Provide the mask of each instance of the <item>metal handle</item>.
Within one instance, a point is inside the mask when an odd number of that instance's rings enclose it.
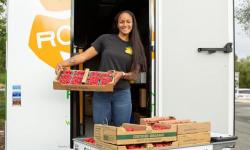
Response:
[[[218,51],[221,51],[225,53],[229,53],[232,52],[232,43],[228,43],[223,47],[225,48],[198,48],[198,52],[201,52],[206,51],[210,54],[214,53]]]

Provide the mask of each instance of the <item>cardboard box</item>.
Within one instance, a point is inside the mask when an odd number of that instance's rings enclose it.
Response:
[[[178,135],[187,134],[197,133],[204,132],[210,132],[211,128],[211,126],[210,122],[193,122],[190,120],[175,120],[177,121],[172,120],[170,121],[160,121],[160,123],[167,124],[177,124],[177,133]]]
[[[147,145],[149,146],[147,146],[149,150],[163,150],[167,148],[167,149],[172,148],[177,148],[179,145],[178,141],[171,141],[173,142],[168,142],[169,145],[167,146],[161,147],[157,147],[153,146],[155,145],[157,144],[156,143],[153,143]],[[163,142],[162,142],[163,145],[165,143]],[[158,144],[162,144],[161,143],[157,143]]]
[[[204,132],[209,132],[211,131],[211,127],[210,122],[192,122],[194,123],[190,123],[178,124],[177,127],[177,133],[178,135],[187,134],[199,133]]]
[[[59,74],[53,82],[53,89],[59,90],[63,90],[80,91],[91,91],[108,92],[113,92],[114,86],[114,81],[115,79],[114,74],[113,74],[111,82],[105,85],[92,85],[86,84],[86,80],[88,79],[89,74],[93,73],[91,72],[97,72],[95,71],[89,71],[86,69],[82,78],[82,83],[78,84],[70,84],[72,83],[63,84],[59,82],[59,79],[61,75],[61,73]],[[75,70],[70,70],[73,71],[77,71]],[[72,80],[72,77],[71,78]]]
[[[99,124],[95,124],[94,127],[94,139],[97,141],[102,141],[103,131],[103,127],[104,125]]]
[[[158,123],[162,121],[172,120],[176,120],[175,117],[170,116],[168,117],[159,117],[155,116],[157,117],[147,118],[141,118],[140,120],[140,124],[145,125],[151,125],[155,123]]]
[[[179,147],[188,146],[199,145],[206,144],[210,144],[210,140],[211,136],[210,137],[210,132],[203,132],[203,133],[187,134],[182,135],[178,135],[178,139],[177,137],[179,143]]]
[[[99,139],[104,142],[113,144],[118,145],[136,144],[147,143],[159,142],[168,141],[176,141],[177,137],[176,136],[177,126],[175,125],[171,125],[169,129],[159,130],[153,130],[150,126],[131,124],[123,124],[122,127],[117,127],[105,125],[95,125],[95,130],[97,129],[94,134],[95,138],[95,139]],[[135,131],[126,131],[125,128],[131,128]]]
[[[146,108],[147,104],[146,91],[146,89],[141,89],[139,90],[140,94],[140,98],[139,101],[141,109],[142,108]]]
[[[147,144],[141,144],[125,145],[115,145],[108,143],[107,143],[100,141],[96,141],[96,147],[100,148],[98,149],[107,150],[128,150],[128,146],[135,146],[138,145],[142,147],[138,148],[132,148],[130,147],[129,150],[163,150],[167,148],[169,149],[170,148],[177,148],[178,146],[178,141],[171,142],[169,146],[161,147],[156,147],[152,146],[154,145],[153,143]]]
[[[96,141],[96,146],[102,150],[128,150],[129,145],[115,145],[108,143],[107,143],[100,141]],[[137,145],[141,147],[139,148],[131,148],[130,146],[129,150],[148,150],[149,148],[147,144],[134,144],[131,146],[135,146]]]

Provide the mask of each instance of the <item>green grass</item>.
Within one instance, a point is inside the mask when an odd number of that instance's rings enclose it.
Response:
[[[6,72],[0,72],[0,83],[1,83],[5,84],[6,82]]]
[[[3,123],[5,119],[6,105],[6,100],[5,93],[4,92],[0,92],[0,124],[2,124]]]
[[[5,92],[1,91],[0,92],[0,126],[2,125],[6,118],[5,119],[6,109],[6,97]],[[6,82],[6,72],[0,72],[0,83],[5,84]]]
[[[5,119],[6,114],[5,116],[6,110],[6,97],[5,92],[1,92],[0,90],[0,127],[3,125],[6,118]],[[0,75],[0,83],[5,84],[6,84],[6,76],[7,78],[6,73],[5,71],[2,72],[1,70]]]

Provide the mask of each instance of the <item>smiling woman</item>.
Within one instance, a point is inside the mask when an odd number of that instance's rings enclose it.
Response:
[[[114,19],[113,27],[115,32],[112,34],[103,34],[98,37],[91,45],[88,49],[82,53],[74,56],[67,60],[61,62],[57,65],[56,70],[57,74],[65,69],[65,67],[69,67],[81,64],[91,59],[97,55],[100,55],[101,59],[98,71],[104,71],[115,70],[115,89],[113,93],[102,93],[94,92],[93,101],[93,119],[95,124],[101,124],[105,122],[109,124],[114,124],[115,126],[119,126],[123,123],[129,123],[130,121],[132,110],[131,94],[129,81],[136,81],[139,73],[146,70],[146,58],[144,50],[138,30],[136,19],[134,14],[128,10],[118,12]]]
[[[101,71],[116,70],[120,75],[121,79],[116,83],[115,91],[121,92],[119,93],[123,95],[113,94],[114,98],[119,99],[116,106],[127,101],[131,100],[133,113],[130,109],[130,102],[124,107],[128,107],[125,112],[121,113],[114,108],[114,106],[100,105],[100,103],[109,103],[109,99],[105,98],[113,95],[109,93],[80,93],[71,91],[71,131],[71,139],[81,136],[92,136],[93,123],[92,118],[96,124],[96,122],[109,123],[117,125],[121,122],[138,122],[140,116],[149,116],[151,112],[150,106],[151,98],[148,94],[151,90],[150,85],[151,63],[150,39],[149,22],[149,0],[103,0],[93,1],[74,0],[74,17],[72,17],[73,23],[71,56],[77,56],[76,53],[87,53],[94,52],[95,57],[92,58],[80,65],[72,67],[72,69],[89,68],[92,70],[103,70]],[[133,75],[132,72],[144,71],[144,68],[147,72],[140,73],[137,81],[130,81],[131,79],[135,80],[137,76]],[[145,106],[142,108],[139,102],[140,96]],[[87,113],[88,108],[94,109],[92,114]],[[71,59],[71,63],[77,63],[77,59]],[[141,56],[144,56],[142,54],[146,54],[146,58]],[[119,117],[119,119],[114,119],[114,117]],[[103,113],[99,113],[102,111],[106,111]],[[87,48],[92,47],[92,50]],[[101,117],[96,117],[97,114]],[[145,91],[140,93],[139,91]]]
[[[119,35],[120,37],[124,37],[123,40],[128,41],[129,41],[128,36],[126,39],[126,35],[127,35],[131,32],[133,25],[133,20],[132,16],[128,13],[124,13],[120,14],[118,21],[118,28],[120,32]]]

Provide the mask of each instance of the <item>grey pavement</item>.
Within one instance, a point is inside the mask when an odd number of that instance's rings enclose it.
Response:
[[[235,133],[238,138],[235,150],[250,150],[250,100],[236,100],[235,115]]]

